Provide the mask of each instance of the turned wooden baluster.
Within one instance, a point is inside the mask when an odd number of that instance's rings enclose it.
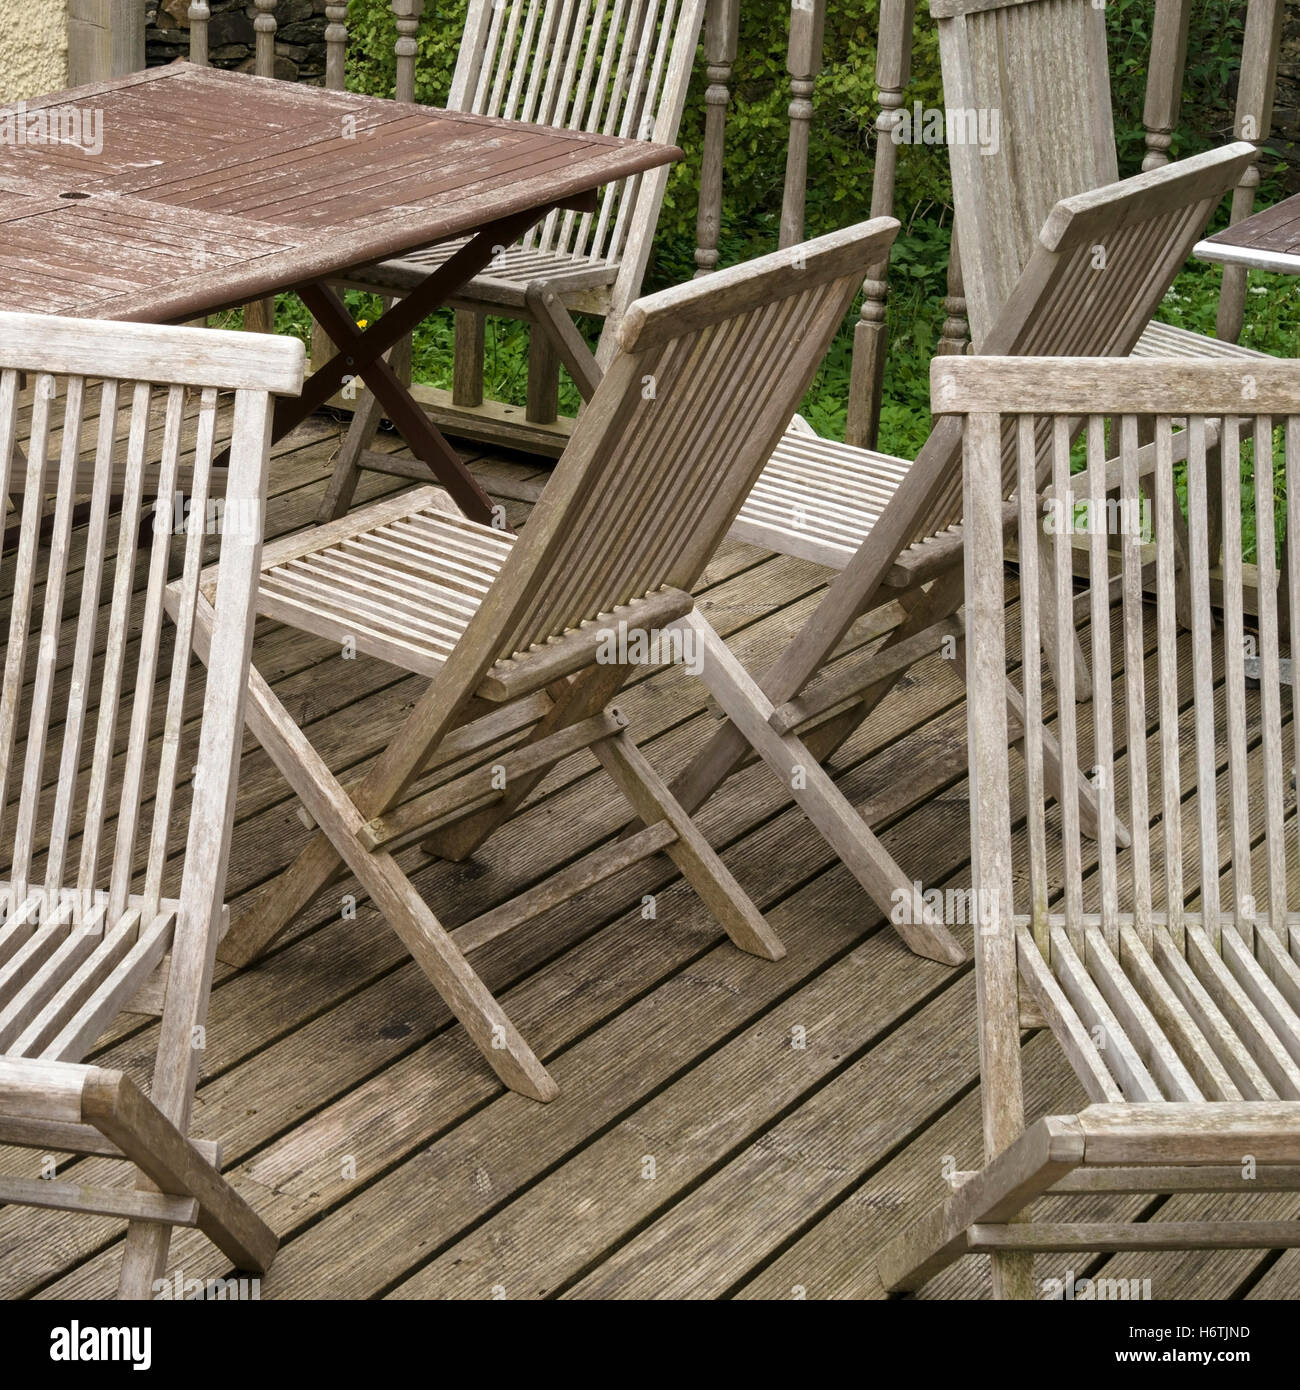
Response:
[[[1251,0],[1247,7],[1234,129],[1235,138],[1250,141],[1258,147],[1267,139],[1271,128],[1283,13],[1282,0]],[[1217,336],[1224,341],[1238,341],[1243,323],[1248,274],[1244,266],[1224,266],[1216,325]],[[1235,224],[1251,214],[1261,174],[1254,163],[1245,172],[1232,197],[1230,223]]]
[[[209,57],[208,29],[210,16],[210,6],[202,0],[195,0],[189,6],[187,13],[190,27],[189,61],[199,66],[209,66]]]
[[[1180,107],[1189,24],[1190,0],[1156,0],[1152,28],[1152,40],[1143,116],[1147,151],[1142,164],[1143,171],[1149,171],[1168,163],[1173,130],[1177,123]]]
[[[398,36],[395,45],[396,66],[395,99],[404,102],[415,102],[416,61],[418,50],[417,34],[425,0],[391,0],[391,8],[395,18]],[[406,384],[410,383],[413,346],[413,336],[407,335],[395,345],[385,357],[400,379]],[[385,300],[385,309],[391,307],[393,300]]]
[[[275,37],[278,27],[274,12],[277,0],[255,0],[258,13],[254,21],[255,39],[255,71],[258,76],[271,77],[275,76]]]
[[[957,232],[954,225],[951,241],[947,280],[947,295],[945,299],[945,317],[936,351],[936,355],[958,355],[964,352],[968,335],[967,308],[963,285]]]
[[[346,89],[346,51],[348,36],[347,24],[348,4],[344,3],[330,3],[325,6],[325,13],[327,22],[324,34],[326,49],[326,64],[324,84],[327,89],[341,91]]]
[[[706,16],[705,35],[706,74],[709,82],[705,95],[705,127],[697,219],[696,278],[716,268],[719,260],[718,244],[720,235],[726,117],[729,100],[729,83],[737,52],[739,9],[738,0],[710,0]]]
[[[416,36],[425,0],[391,0],[391,8],[396,20],[398,35],[395,47],[396,59],[396,78],[395,97],[397,101],[414,102],[415,78],[415,61],[418,49]]]
[[[787,62],[792,96],[788,111],[790,123],[779,244],[783,249],[804,240],[808,159],[815,81],[821,70],[824,40],[825,0],[792,0]]]
[[[278,27],[274,12],[276,0],[256,0],[258,13],[254,21],[255,39],[255,74],[260,77],[273,78],[275,74],[275,36]],[[275,301],[272,296],[246,305],[244,311],[244,326],[247,331],[274,332]]]
[[[328,90],[342,91],[346,89],[346,50],[348,37],[347,20],[348,6],[346,2],[327,4],[325,10],[327,23],[324,35],[326,47],[326,64],[324,84]],[[313,318],[311,330],[311,363],[314,371],[336,355],[336,349],[328,335]]]
[[[915,0],[880,0],[876,76],[881,110],[877,120],[871,208],[872,217],[893,215],[898,147],[892,134],[900,121],[904,90],[909,80]],[[886,342],[887,261],[872,267],[863,286],[863,301],[855,331],[846,426],[846,441],[859,447],[874,448],[877,442]]]

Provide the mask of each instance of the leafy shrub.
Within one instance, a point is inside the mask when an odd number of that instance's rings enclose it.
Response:
[[[898,165],[896,212],[904,226],[892,255],[881,447],[906,455],[916,450],[928,431],[928,369],[942,323],[951,217],[951,191],[945,150],[937,146],[907,146]],[[741,7],[739,52],[730,87],[720,248],[722,265],[771,250],[777,241],[789,125],[788,0],[746,0]],[[869,217],[874,124],[879,111],[875,72],[878,0],[862,5],[828,4],[823,71],[816,83],[805,225],[810,236]],[[1245,4],[1237,0],[1193,0],[1181,122],[1173,140],[1172,157],[1189,154],[1229,139]],[[703,146],[705,73],[703,60],[698,61],[678,141],[689,155],[671,174],[646,283],[647,290],[682,281],[693,273],[700,150]],[[1152,0],[1108,0],[1107,9],[1113,104],[1121,173],[1137,172],[1145,149],[1141,119],[1151,38]],[[348,87],[387,96],[394,90],[396,25],[387,0],[350,0]],[[465,12],[465,0],[430,0],[417,35],[416,100],[436,104],[446,101]],[[843,436],[855,306],[805,402],[804,411],[819,432]],[[1279,293],[1249,296],[1245,342],[1274,351],[1295,351],[1296,286],[1282,277],[1259,277]],[[493,396],[523,404],[526,329],[515,322],[489,319],[487,385]],[[1190,327],[1212,330],[1219,276],[1210,266],[1192,266],[1181,278],[1163,316]],[[919,5],[906,101],[941,106],[942,89],[936,27]],[[416,378],[446,386],[450,381],[450,326],[446,315],[424,326],[416,344]],[[1264,160],[1263,202],[1281,196],[1274,163]],[[578,396],[565,381],[564,408],[575,409]],[[377,311],[357,299],[357,314]],[[584,325],[594,341],[598,323]]]

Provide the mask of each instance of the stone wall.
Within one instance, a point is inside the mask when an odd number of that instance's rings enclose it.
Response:
[[[0,104],[20,101],[65,88],[68,84],[68,37],[66,8],[46,0],[4,0],[4,22],[0,26]]]
[[[278,0],[273,13],[277,21],[275,76],[285,80],[322,81],[325,68],[325,0]],[[246,0],[210,0],[209,47],[211,64],[222,68],[250,70],[254,67],[256,6]],[[189,56],[189,0],[146,0],[146,48],[149,67]]]

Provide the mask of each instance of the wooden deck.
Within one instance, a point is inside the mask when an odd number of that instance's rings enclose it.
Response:
[[[365,901],[343,917],[339,890],[317,904],[258,965],[238,973],[219,967],[194,1129],[225,1142],[225,1167],[284,1242],[262,1298],[883,1298],[872,1251],[944,1193],[943,1166],[977,1167],[980,1151],[973,973],[913,958],[764,768],[750,767],[705,809],[703,826],[789,946],[776,965],[737,952],[663,859],[652,861],[477,953],[474,963],[554,1074],[562,1096],[547,1108],[503,1091],[390,931]],[[963,691],[949,664],[935,659],[896,690],[836,761],[842,787],[866,808],[905,867],[928,886],[963,885],[969,876]],[[587,754],[561,766],[471,864],[423,861],[415,879],[448,925],[467,920],[614,833],[619,802]],[[263,624],[254,659],[336,770],[365,763],[423,684],[373,660],[343,660],[336,646]],[[112,1296],[120,1253],[120,1222],[11,1208],[0,1211],[0,1291],[6,1297]],[[826,575],[815,566],[728,543],[710,567],[699,597],[749,667],[762,668],[801,623]],[[1155,1298],[1300,1296],[1300,1253],[1223,1252],[1042,1258],[1039,1274],[1150,1278]],[[288,861],[306,835],[280,776],[252,743],[245,757],[228,897],[236,907]],[[714,727],[698,682],[676,667],[635,683],[621,701],[654,764],[672,772],[692,756]],[[338,442],[338,426],[318,418],[275,449],[268,534],[280,534],[310,521]],[[1296,1217],[1300,1198],[1087,1198],[1088,1220],[1147,1207],[1151,1220],[1186,1218],[1234,1204],[1254,1219]],[[1026,1083],[1034,1113],[1075,1109],[1084,1098],[1048,1034],[1025,1037]],[[479,455],[474,472],[520,525],[547,474],[536,465]],[[144,1018],[115,1036],[100,1059],[148,1082],[156,1024]],[[229,1274],[221,1256],[194,1232],[176,1233],[172,1264],[190,1281]],[[966,1259],[930,1284],[925,1298],[987,1297],[987,1261]],[[363,495],[381,496],[402,484],[368,473]],[[938,757],[945,774],[921,780],[911,770]],[[643,921],[639,903],[654,891],[658,916]]]

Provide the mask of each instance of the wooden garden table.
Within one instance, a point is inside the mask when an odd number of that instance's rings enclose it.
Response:
[[[547,213],[556,208],[593,212],[601,185],[681,158],[676,147],[500,120],[177,63],[0,109],[0,305],[32,312],[158,323],[182,321],[285,291],[296,291],[340,351],[308,379],[301,398],[277,403],[273,438],[283,437],[355,376],[364,379],[417,458],[423,461],[468,517],[489,521],[492,506],[457,454],[421,410],[382,355]],[[362,332],[328,283],[364,265],[459,237],[469,239],[420,286]],[[60,107],[102,118],[102,149],[90,124],[81,145],[31,139]]]
[[[1193,254],[1201,259],[1284,273],[1300,274],[1300,195],[1295,195],[1257,213],[1198,243]]]

